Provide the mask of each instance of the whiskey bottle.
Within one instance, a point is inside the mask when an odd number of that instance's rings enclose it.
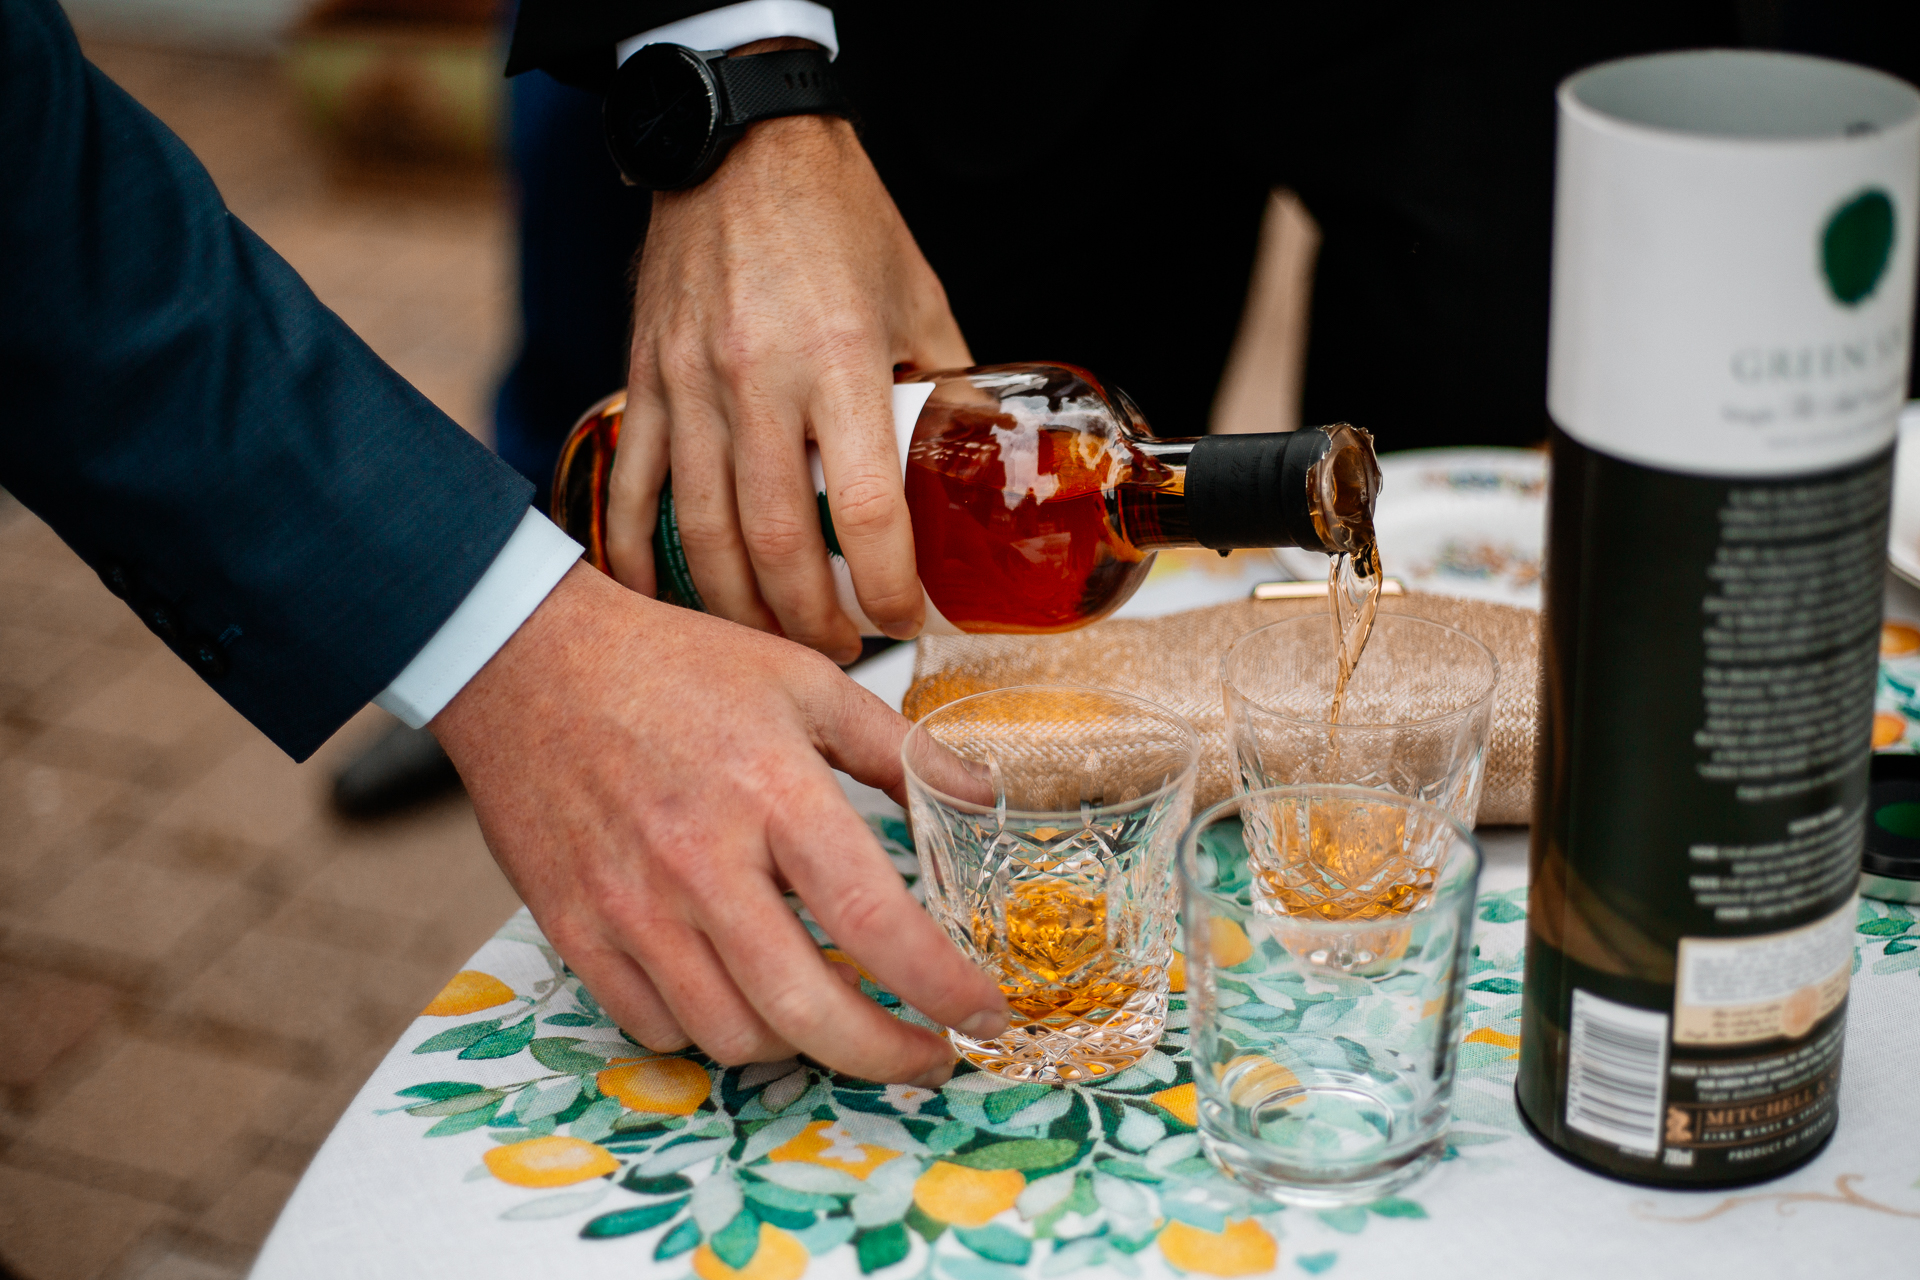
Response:
[[[1552,457],[1537,781],[1517,1098],[1527,1123],[1560,1154],[1622,1180],[1681,1187],[1725,1186],[1777,1175],[1812,1158],[1834,1130],[1862,847],[1896,414],[1906,389],[1920,185],[1920,96],[1896,79],[1839,63],[1777,54],[1716,51],[1629,59],[1584,71],[1561,86],[1549,372]]]
[[[1083,370],[1066,365],[1028,363],[904,375],[894,386],[894,411],[929,633],[1058,632],[1089,624],[1119,608],[1143,582],[1159,549],[1295,546],[1335,554],[1371,547],[1371,514],[1380,479],[1369,433],[1345,424],[1286,433],[1156,439],[1130,399]],[[586,547],[590,563],[606,571],[607,497],[624,401],[618,394],[589,410],[562,447],[553,488],[553,518]],[[652,540],[661,599],[702,608],[679,537],[669,482]],[[842,606],[867,634],[879,634],[861,612],[834,537],[827,495],[819,493],[819,508]],[[826,488],[814,458],[815,488]]]

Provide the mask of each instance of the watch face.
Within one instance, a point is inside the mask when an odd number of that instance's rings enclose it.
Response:
[[[716,145],[722,103],[715,78],[702,60],[689,49],[665,43],[645,46],[622,66],[606,107],[609,141],[621,170],[636,184],[660,191],[692,184],[702,173]]]

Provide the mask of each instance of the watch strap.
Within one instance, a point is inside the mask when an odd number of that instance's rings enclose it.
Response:
[[[725,113],[720,125],[721,129],[737,129],[764,120],[798,114],[832,114],[850,117],[852,109],[824,51],[813,49],[795,49],[713,59],[707,63],[720,86],[725,100]]]

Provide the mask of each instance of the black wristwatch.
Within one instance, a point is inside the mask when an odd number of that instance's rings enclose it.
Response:
[[[611,154],[628,184],[656,190],[681,190],[697,185],[716,168],[733,142],[754,122],[798,114],[853,115],[825,52],[816,49],[788,50],[730,57],[670,43],[656,43],[643,46],[619,67],[604,105],[605,131]]]

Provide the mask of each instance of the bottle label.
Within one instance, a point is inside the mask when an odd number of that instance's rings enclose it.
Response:
[[[892,410],[900,465],[904,476],[908,453],[919,416],[935,389],[934,382],[895,384],[892,388]],[[882,636],[882,630],[866,616],[859,602],[849,568],[843,556],[835,552],[829,557],[839,605],[865,636]],[[924,623],[920,635],[956,635],[962,632],[943,616],[923,587]],[[824,470],[816,446],[808,444],[808,459],[823,517],[828,513]]]
[[[1844,1002],[1849,985],[1857,902],[1852,901],[1821,919],[1797,929],[1751,937],[1681,939],[1678,950],[1673,1039],[1677,1045],[1742,1045],[1778,1038],[1798,1039]]]
[[[1549,409],[1564,431],[1596,450],[1646,465],[1700,475],[1760,476],[1833,469],[1872,455],[1891,443],[1905,392],[1915,278],[1916,210],[1920,205],[1920,115],[1892,89],[1884,106],[1870,92],[1852,124],[1836,120],[1829,136],[1733,137],[1650,127],[1598,110],[1581,84],[1608,71],[1604,66],[1563,86],[1557,155],[1549,380]],[[1841,88],[1814,87],[1836,101],[1860,97],[1860,69],[1812,63],[1810,74],[1847,77]]]
[[[1920,95],[1893,77],[1827,60],[1722,49],[1628,59],[1584,70],[1560,87],[1548,392],[1555,433],[1542,648],[1541,744],[1519,1097],[1528,1118],[1555,1144],[1624,1178],[1705,1186],[1776,1173],[1810,1153],[1833,1128],[1868,764],[1896,416],[1905,396],[1920,206]]]
[[[1808,1154],[1833,1126],[1864,818],[1891,472],[1890,451],[1837,471],[1790,477],[1709,478],[1617,460],[1564,435],[1555,438],[1544,649],[1543,771],[1528,949],[1529,1028],[1523,1035],[1521,1095],[1529,1118],[1574,1155],[1625,1176],[1695,1186],[1765,1175]]]
[[[1586,990],[1575,990],[1572,998],[1565,1119],[1568,1127],[1632,1153],[1652,1157],[1659,1151],[1668,1048],[1668,1018],[1663,1014],[1604,999]]]
[[[1774,1044],[1768,1051],[1736,1057],[1675,1056],[1669,1067],[1661,1134],[1661,1162],[1668,1167],[1730,1178],[1753,1177],[1790,1163],[1826,1137],[1835,1121],[1844,1026],[1844,1009],[1829,1014],[1806,1039]]]
[[[1837,1092],[1854,906],[1849,903],[1840,934],[1847,955],[1838,971],[1803,985],[1782,1000],[1774,992],[1831,959],[1831,931],[1815,940],[1789,935],[1737,940],[1706,940],[1720,953],[1704,963],[1696,950],[1691,962],[1718,968],[1707,978],[1687,969],[1689,948],[1682,943],[1682,987],[1673,1017],[1577,989],[1572,994],[1565,1097],[1565,1126],[1634,1160],[1704,1175],[1745,1176],[1791,1157],[1795,1150],[1824,1136],[1832,1121]],[[1739,999],[1755,995],[1737,1029],[1738,1043],[1762,1046],[1761,1051],[1735,1057],[1714,1053],[1737,1042],[1732,1036],[1706,1041],[1692,1033],[1702,1008],[1685,994],[1691,982],[1695,993]],[[1783,1011],[1799,998],[1820,1011],[1794,1026],[1800,1015]],[[1705,1046],[1707,1056],[1687,1053],[1694,1044]]]

